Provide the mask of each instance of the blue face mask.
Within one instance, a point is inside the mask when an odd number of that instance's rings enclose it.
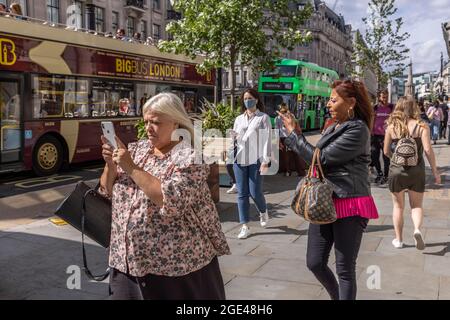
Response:
[[[250,100],[246,100],[245,99],[244,104],[247,109],[251,109],[255,107],[257,103],[257,100],[255,99],[248,99]]]

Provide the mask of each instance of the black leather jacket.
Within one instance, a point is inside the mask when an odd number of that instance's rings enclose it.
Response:
[[[371,195],[369,179],[369,165],[371,161],[370,152],[370,131],[366,124],[361,120],[356,119],[345,122],[336,129],[336,124],[327,129],[316,146],[321,150],[321,155],[320,159],[325,176],[334,186],[335,197],[340,198],[348,198],[369,196]],[[315,147],[310,144],[303,135],[297,135],[294,131],[285,140],[285,145],[289,147],[307,162],[311,163]]]

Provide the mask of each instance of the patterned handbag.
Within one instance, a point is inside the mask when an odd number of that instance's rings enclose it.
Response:
[[[297,187],[295,196],[291,204],[291,207],[295,213],[303,218],[307,221],[313,224],[328,224],[336,221],[336,212],[332,197],[333,191],[333,187],[325,178],[320,161],[320,150],[316,148],[307,176],[300,181]],[[314,176],[314,170],[317,174],[317,177]]]

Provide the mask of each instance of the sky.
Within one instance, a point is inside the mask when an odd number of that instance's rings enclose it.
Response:
[[[411,36],[406,42],[407,47],[410,48],[410,53],[413,63],[413,72],[416,73],[440,70],[440,53],[443,52],[445,62],[449,59],[444,41],[441,24],[450,20],[450,0],[396,0],[395,2],[398,9],[396,16],[403,17],[404,24],[402,30],[409,32]],[[351,24],[353,30],[357,29],[364,30],[365,28],[361,18],[368,16],[368,6],[369,0],[324,0],[330,8],[335,8],[336,13],[341,13],[344,17],[346,24]]]

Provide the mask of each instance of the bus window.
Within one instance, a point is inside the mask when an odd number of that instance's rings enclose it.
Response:
[[[36,119],[45,118],[66,117],[70,118],[77,117],[89,117],[88,84],[88,80],[50,76],[33,76],[32,81],[33,107],[33,117]]]
[[[195,103],[196,97],[196,93],[191,91],[186,91],[185,94],[185,98],[184,105],[187,113],[195,113],[196,111],[196,101]]]
[[[302,77],[306,79],[307,77],[308,79],[309,70],[306,68],[302,68]]]
[[[65,79],[65,82],[63,94],[63,99],[64,117],[89,117],[89,113],[88,88],[88,81],[79,79]]]
[[[134,87],[132,83],[103,80],[93,80],[92,91],[92,95],[91,112],[93,117],[101,117],[132,116],[136,116],[136,104],[134,96]]]
[[[268,77],[295,77],[297,67],[295,66],[276,66],[273,70],[267,71],[263,73],[263,76]]]
[[[37,76],[33,76],[32,84],[33,102],[34,118],[61,117],[63,116],[63,102],[65,86],[64,79],[50,76],[45,77]]]
[[[136,115],[141,116],[145,102],[155,95],[156,93],[156,85],[148,83],[137,83],[136,86],[136,104],[137,102],[136,111]]]

